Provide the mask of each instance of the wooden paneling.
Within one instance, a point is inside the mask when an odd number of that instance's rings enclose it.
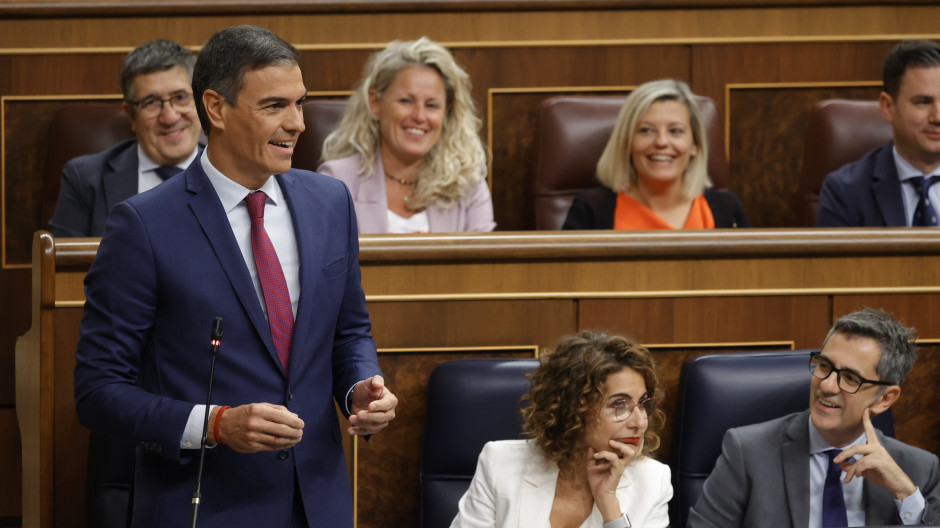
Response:
[[[749,342],[759,347],[766,342],[791,343],[797,348],[817,347],[828,330],[829,306],[828,296],[811,296],[710,297],[702,298],[608,299],[586,299],[579,302],[579,328],[606,329],[632,336],[642,343],[653,344],[696,343],[737,343],[746,348]]]
[[[235,11],[213,11],[210,15],[193,16],[179,12],[177,3],[154,13],[127,12],[124,16],[100,15],[0,18],[0,48],[119,46],[130,48],[145,40],[162,37],[174,39],[186,45],[201,45],[213,31],[232,24],[254,24],[270,28],[294,44],[354,44],[384,42],[397,38],[409,39],[424,35],[446,42],[474,42],[644,40],[662,41],[680,39],[692,40],[847,39],[879,35],[931,34],[936,32],[937,5],[801,6],[758,5],[733,8],[685,8],[661,9],[658,1],[655,9],[636,9],[629,6],[601,9],[548,9],[492,11],[450,11],[429,6],[418,12],[396,12],[399,8],[378,13],[276,13],[268,10],[253,14],[240,14]]]
[[[851,312],[866,307],[880,308],[891,312],[902,322],[917,329],[919,339],[940,340],[940,318],[936,315],[940,313],[940,295],[926,293],[922,294],[899,295],[893,294],[875,295],[871,294],[851,295],[841,295],[833,297],[833,320]]]
[[[819,88],[812,86],[771,86],[735,87],[729,90],[729,121],[730,169],[737,176],[733,186],[744,204],[749,218],[755,227],[799,227],[798,211],[790,206],[799,186],[805,133],[811,108],[817,101],[835,98],[861,100],[876,100],[881,90],[880,86],[864,87],[835,87]]]
[[[481,301],[397,302],[369,302],[368,306],[373,324],[373,333],[379,347],[429,347],[450,346],[529,345],[546,346],[554,342],[560,334],[577,330],[577,306],[574,300],[535,301],[531,300]]]
[[[930,2],[873,2],[782,0],[770,7],[731,0],[664,0],[651,9],[648,2],[603,0],[574,3],[552,0],[468,1],[388,3],[320,1],[193,4],[191,8],[146,1],[81,3],[38,0],[0,4],[0,85],[2,202],[4,268],[0,270],[0,298],[5,300],[0,326],[0,405],[13,403],[13,341],[29,329],[29,269],[11,269],[28,265],[31,231],[41,226],[37,178],[48,148],[44,136],[54,110],[66,95],[89,99],[118,92],[117,72],[124,55],[143,40],[166,37],[197,48],[215,31],[230,24],[249,23],[268,27],[304,50],[300,62],[308,89],[328,95],[351,89],[370,53],[388,41],[428,35],[451,47],[474,81],[473,94],[485,123],[483,137],[492,124],[494,202],[500,229],[525,229],[532,225],[527,166],[536,106],[543,96],[624,87],[667,75],[689,80],[694,90],[715,99],[730,124],[732,179],[757,225],[790,226],[782,195],[798,162],[801,121],[812,99],[831,94],[843,97],[854,93],[848,82],[877,81],[885,53],[902,36],[938,37],[936,23],[940,6]],[[883,288],[895,292],[909,284],[937,285],[940,277],[933,258],[865,251],[865,266],[837,252],[849,235],[832,237],[829,256],[806,262],[781,257],[777,247],[793,241],[775,232],[776,241],[724,263],[715,261],[713,248],[696,247],[703,255],[650,259],[647,239],[611,257],[566,256],[553,263],[555,247],[518,249],[533,261],[525,269],[495,265],[493,260],[399,264],[367,263],[364,278],[379,342],[389,346],[426,346],[484,342],[549,344],[578,325],[578,299],[612,291],[617,297],[676,296],[673,290],[692,291],[701,296],[724,295],[707,289],[802,288],[800,295],[844,296],[847,289]],[[64,302],[81,302],[81,284],[70,279],[57,285]],[[19,455],[0,443],[0,467],[19,467]],[[705,259],[692,267],[675,264],[682,258]],[[9,96],[52,97],[49,101],[17,100]],[[17,496],[21,490],[0,488],[5,498]],[[801,83],[829,83],[824,87],[791,87]],[[899,246],[919,243],[899,234]],[[440,316],[439,326],[416,322]],[[612,261],[635,261],[626,271]],[[395,248],[384,247],[382,255],[397,253]],[[930,327],[930,311],[924,311],[924,323]],[[757,257],[758,269],[746,264]]]
[[[4,491],[0,495],[0,526],[4,517],[18,517],[21,510],[21,480],[22,476],[20,458],[21,445],[15,409],[8,407],[0,408],[0,469],[0,490]]]
[[[940,345],[918,345],[918,358],[911,373],[902,385],[902,392],[899,400],[892,407],[892,413],[894,418],[897,438],[914,445],[935,453],[940,452],[940,414],[936,409],[937,396],[935,387],[940,376]]]
[[[78,339],[80,322],[83,310],[79,307],[56,310],[55,367],[54,411],[56,418],[54,424],[54,440],[55,458],[62,460],[72,460],[71,464],[57,464],[54,469],[54,507],[56,512],[70,512],[68,516],[56,516],[56,527],[61,528],[69,528],[75,525],[75,519],[85,519],[85,493],[76,493],[76,490],[85,490],[86,477],[85,462],[88,450],[88,431],[79,424],[75,411],[73,375],[75,363],[75,349]]]
[[[428,378],[432,370],[442,362],[469,357],[535,357],[536,347],[525,350],[500,350],[498,346],[491,350],[476,350],[416,352],[402,351],[388,352],[380,351],[379,363],[386,376],[386,384],[400,398],[395,420],[384,430],[366,442],[356,438],[358,453],[356,462],[357,526],[420,526],[419,479]]]

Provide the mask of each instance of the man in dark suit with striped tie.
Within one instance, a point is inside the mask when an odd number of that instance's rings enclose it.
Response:
[[[122,105],[136,136],[96,154],[81,156],[69,161],[64,168],[54,216],[49,223],[54,236],[69,237],[97,237],[103,234],[107,214],[114,205],[132,196],[157,186],[164,180],[186,168],[198,153],[199,125],[191,87],[191,80],[195,57],[193,53],[172,41],[162,39],[144,43],[128,54],[121,67],[120,77],[124,101]]]
[[[846,165],[826,177],[821,190],[817,216],[817,227],[848,227],[857,226],[874,227],[937,226],[940,220],[937,213],[940,208],[940,185],[934,185],[940,178],[940,44],[925,40],[906,40],[897,45],[886,59],[883,70],[883,91],[879,97],[881,112],[893,128],[893,141],[868,153],[858,161]]]

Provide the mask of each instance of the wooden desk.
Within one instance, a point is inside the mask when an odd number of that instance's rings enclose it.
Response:
[[[360,261],[381,364],[390,386],[401,399],[399,416],[391,426],[368,443],[347,445],[356,496],[358,526],[418,526],[418,469],[427,374],[440,361],[476,355],[532,356],[562,335],[584,328],[606,329],[635,336],[653,349],[661,369],[667,416],[674,416],[680,366],[686,358],[705,353],[760,349],[811,348],[819,345],[834,318],[862,306],[884,307],[921,331],[921,358],[894,413],[899,438],[937,453],[940,448],[937,414],[929,407],[938,395],[934,381],[940,372],[936,343],[940,342],[940,323],[934,315],[940,305],[940,231],[906,229],[854,230],[747,230],[727,232],[633,232],[500,233],[475,235],[362,236]],[[23,526],[80,526],[84,518],[84,466],[88,435],[75,418],[72,385],[74,351],[84,299],[81,282],[97,251],[97,239],[54,239],[41,231],[34,238],[32,328],[16,344],[17,407],[23,446]],[[669,422],[658,458],[669,461]]]

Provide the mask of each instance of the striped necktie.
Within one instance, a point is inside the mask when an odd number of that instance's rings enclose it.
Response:
[[[281,365],[287,374],[293,334],[294,321],[290,297],[283,271],[272,243],[264,227],[264,209],[266,201],[266,194],[260,191],[249,193],[245,199],[251,219],[251,241],[253,254],[262,287],[263,295],[267,311],[270,330]]]

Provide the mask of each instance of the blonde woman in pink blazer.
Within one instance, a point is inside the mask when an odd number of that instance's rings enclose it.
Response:
[[[470,78],[455,62],[448,50],[426,38],[408,42],[394,41],[370,59],[354,94],[350,97],[340,126],[323,142],[324,161],[317,171],[344,181],[352,192],[360,234],[379,233],[492,231],[495,227],[491,197],[486,177],[487,154],[478,134],[481,123],[470,95]]]

